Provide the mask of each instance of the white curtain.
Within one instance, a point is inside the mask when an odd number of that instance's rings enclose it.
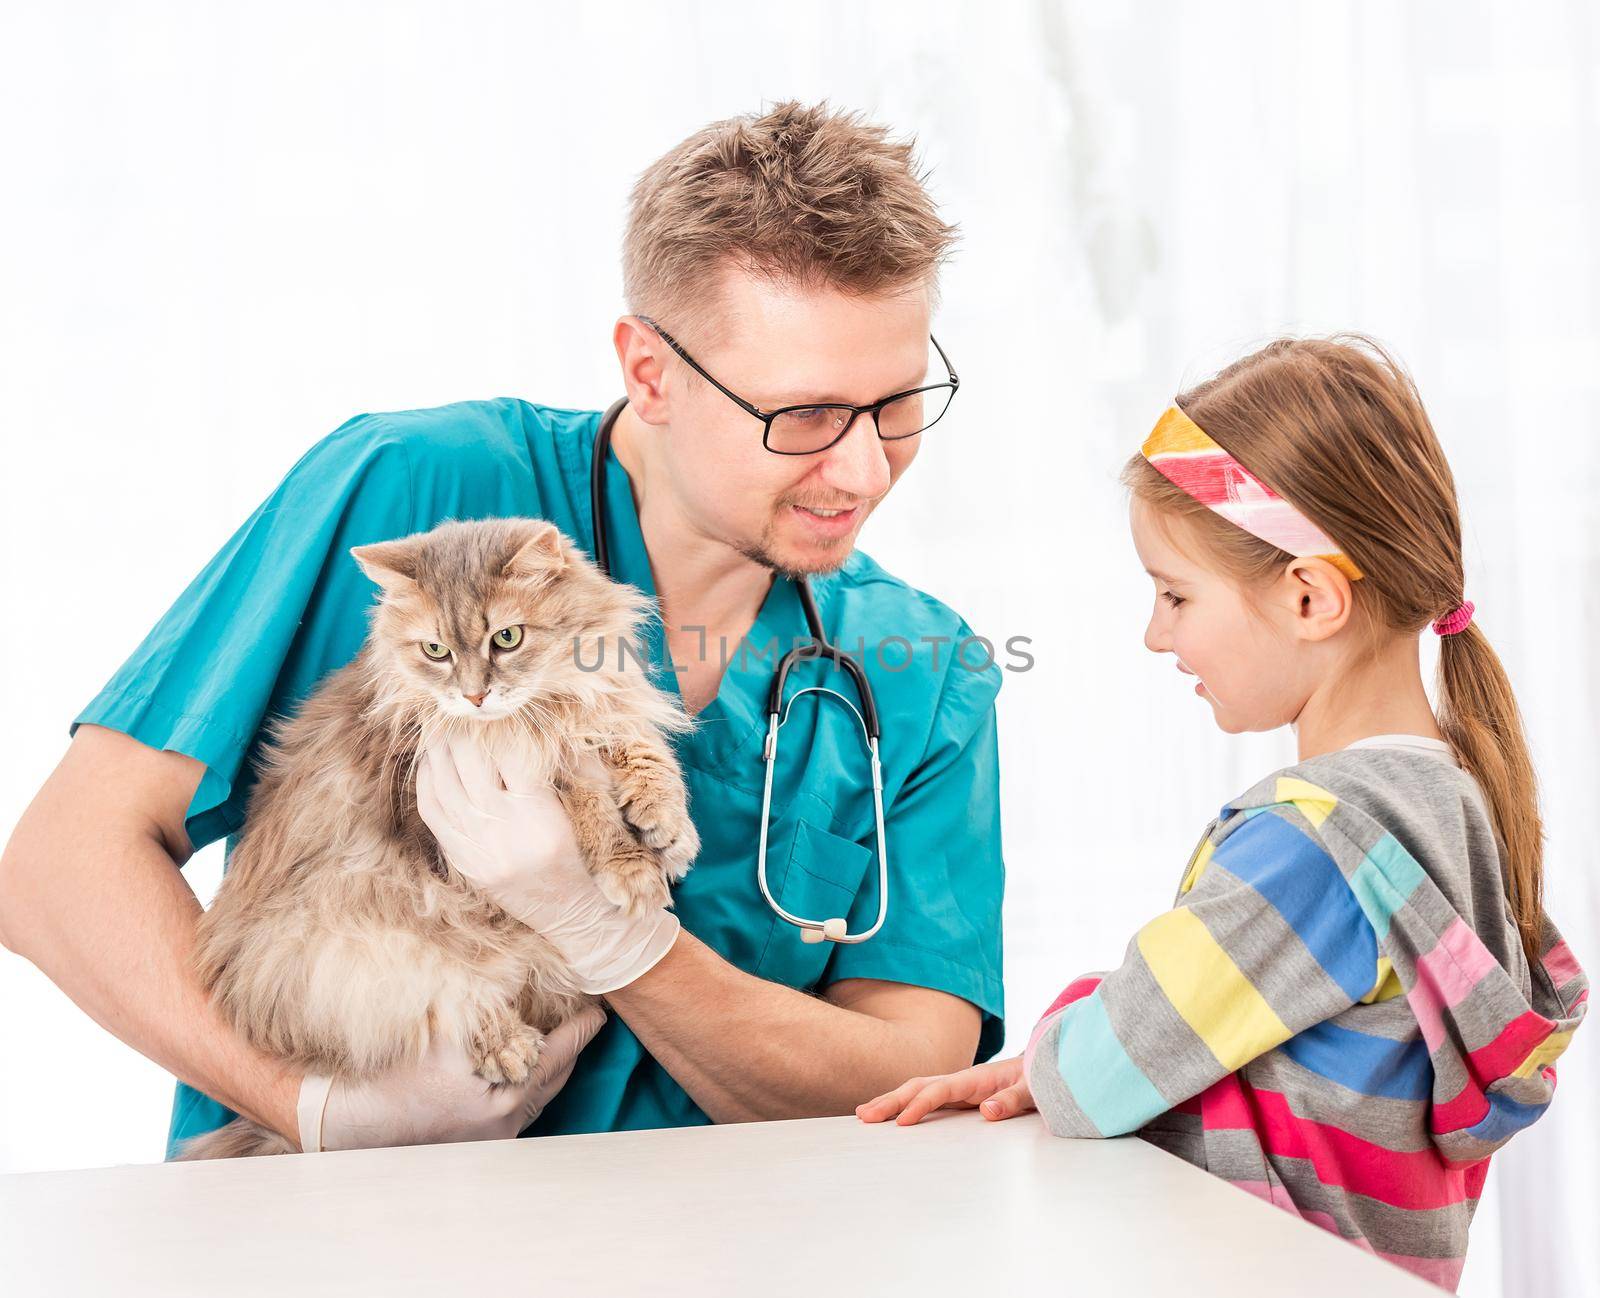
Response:
[[[1285,735],[1230,740],[1138,640],[1149,595],[1127,541],[1116,472],[1173,392],[1276,333],[1364,329],[1391,345],[1414,369],[1457,472],[1468,527],[1469,591],[1514,677],[1537,751],[1549,822],[1549,905],[1581,958],[1600,969],[1600,854],[1586,825],[1599,775],[1600,327],[1597,18],[1589,3],[1212,3],[813,4],[777,9],[735,4],[8,5],[0,15],[0,439],[0,615],[10,652],[0,676],[0,827],[9,827],[61,752],[67,723],[203,561],[309,443],[354,412],[508,394],[564,405],[603,405],[617,386],[606,331],[618,308],[617,240],[632,175],[698,124],[782,97],[827,98],[919,134],[935,191],[965,232],[938,326],[965,388],[864,543],[886,566],[946,599],[989,637],[1031,636],[1036,663],[1002,691],[1008,978],[1014,1043],[1069,974],[1115,961],[1130,930],[1167,902],[1188,848],[1217,805],[1292,754]],[[19,959],[0,957],[0,1170],[158,1158],[169,1086],[160,1072],[95,1028]],[[1600,1027],[1577,1035],[1552,1113],[1498,1157],[1462,1287],[1469,1295],[1600,1294]],[[189,868],[204,893],[217,872],[215,848]]]

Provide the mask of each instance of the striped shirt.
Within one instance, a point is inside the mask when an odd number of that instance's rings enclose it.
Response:
[[[1206,831],[1182,878],[1175,906],[1136,933],[1119,969],[1078,979],[1062,992],[1033,1033],[1024,1064],[1033,1095],[1050,1129],[1059,1136],[1108,1137],[1134,1132],[1225,1179],[1451,1290],[1458,1284],[1470,1223],[1493,1151],[1545,1111],[1556,1085],[1554,1064],[1585,1012],[1588,982],[1548,918],[1539,963],[1530,971],[1508,908],[1495,836],[1480,789],[1450,758],[1408,747],[1365,746],[1317,757],[1275,774],[1227,805]]]

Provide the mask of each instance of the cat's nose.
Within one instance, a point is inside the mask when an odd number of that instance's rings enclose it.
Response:
[[[486,696],[487,691],[476,693],[467,693],[463,692],[463,697],[472,703],[475,707],[481,707],[483,700]]]

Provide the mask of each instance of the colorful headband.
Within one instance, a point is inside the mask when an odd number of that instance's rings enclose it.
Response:
[[[1352,580],[1360,580],[1364,574],[1323,530],[1252,474],[1174,405],[1163,414],[1141,449],[1146,460],[1175,486],[1231,523],[1295,557],[1316,557],[1326,560]]]

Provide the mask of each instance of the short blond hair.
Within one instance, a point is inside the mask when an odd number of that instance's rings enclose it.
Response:
[[[707,291],[727,264],[785,282],[869,296],[926,285],[936,291],[937,273],[956,241],[956,229],[942,220],[926,188],[911,139],[898,139],[854,113],[787,100],[761,112],[728,119],[703,127],[648,168],[633,187],[623,249],[624,288],[630,311],[682,322],[708,313]]]

